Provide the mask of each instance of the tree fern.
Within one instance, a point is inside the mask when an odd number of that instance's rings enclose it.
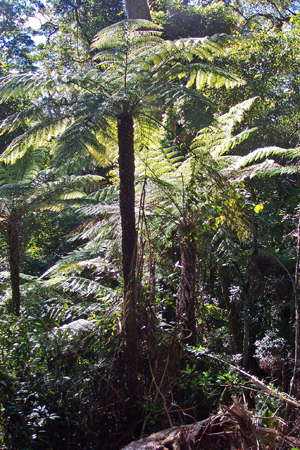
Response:
[[[128,373],[134,372],[137,366],[133,361],[137,354],[136,301],[134,291],[137,241],[135,207],[135,196],[134,135],[138,128],[133,125],[139,115],[145,113],[157,119],[158,102],[160,110],[165,110],[176,97],[188,96],[188,92],[193,98],[193,91],[183,86],[182,80],[185,76],[187,82],[191,71],[191,64],[198,64],[192,68],[197,72],[196,79],[198,88],[205,83],[216,87],[226,84],[230,87],[241,83],[234,76],[212,66],[208,66],[206,62],[221,54],[218,38],[202,40],[194,39],[171,42],[161,40],[156,25],[143,21],[125,21],[102,30],[95,40],[93,48],[99,52],[94,57],[99,66],[98,70],[72,77],[57,77],[48,81],[42,76],[37,85],[37,93],[40,99],[45,93],[45,87],[57,102],[62,93],[62,103],[54,108],[54,119],[57,128],[60,121],[71,118],[62,134],[57,138],[56,159],[57,164],[65,158],[80,151],[101,154],[104,144],[97,139],[97,133],[107,128],[109,122],[117,132],[120,191],[120,204],[123,278],[124,278],[124,327],[127,344],[126,360],[128,364]],[[36,74],[30,79],[27,75],[22,78],[4,80],[0,88],[0,95],[6,100],[27,91],[31,94]],[[4,157],[14,160],[24,147],[25,135],[12,142]],[[52,117],[52,111],[45,110],[45,118]],[[37,125],[36,133],[40,133],[41,128]],[[196,63],[193,58],[202,60]],[[106,146],[107,154],[110,149]]]
[[[228,74],[212,65],[198,63],[192,68],[189,62],[194,57],[206,60],[222,54],[224,45],[222,37],[184,39],[173,42],[161,40],[159,27],[146,21],[133,20],[120,22],[100,32],[94,42],[93,48],[98,51],[95,58],[99,65],[100,71],[93,69],[78,76],[74,74],[70,76],[50,75],[38,73],[17,75],[4,78],[0,84],[0,96],[3,101],[24,95],[37,97],[40,105],[27,111],[27,117],[32,118],[33,124],[23,135],[15,139],[2,157],[11,162],[22,153],[25,144],[45,145],[53,138],[60,137],[56,151],[62,156],[58,158],[58,164],[66,157],[71,156],[71,152],[89,151],[99,164],[103,164],[104,148],[111,144],[103,145],[103,136],[96,137],[100,130],[110,130],[113,122],[107,123],[122,111],[124,100],[133,111],[146,109],[153,94],[167,101],[183,93],[187,96],[193,95],[191,90],[185,91],[174,79],[186,76],[203,76],[208,84],[213,87],[224,85],[226,78],[230,86],[241,83],[232,74]],[[8,130],[11,125],[19,126],[26,117],[26,111],[19,116],[13,115],[2,124],[2,130]],[[53,109],[50,116],[43,104],[50,92]],[[187,65],[183,69],[183,61],[187,61]],[[166,83],[160,82],[163,77]]]
[[[202,196],[201,189],[203,189],[204,199],[206,188],[210,192],[211,200],[223,210],[217,222],[221,225],[226,224],[236,231],[240,237],[247,235],[248,222],[245,212],[241,207],[238,197],[230,183],[227,169],[221,170],[223,166],[229,166],[233,158],[222,155],[231,150],[249,137],[257,129],[244,130],[236,135],[233,134],[236,125],[242,121],[245,114],[251,107],[256,99],[252,98],[233,107],[225,114],[216,118],[214,123],[210,126],[200,130],[191,145],[192,155],[186,158],[182,158],[175,143],[174,147],[166,148],[163,144],[163,130],[161,134],[161,143],[154,141],[152,147],[138,159],[137,169],[140,174],[146,174],[151,182],[159,188],[149,187],[148,200],[151,205],[157,204],[161,210],[171,215],[170,202],[180,215],[184,218],[186,211],[191,208],[191,202],[190,194],[187,194],[190,184],[198,184],[198,195]],[[193,207],[202,207],[199,197]],[[173,221],[176,215],[173,208]],[[235,162],[239,161],[239,157],[235,157]]]
[[[0,217],[2,226],[0,231],[7,242],[12,292],[12,307],[17,316],[20,311],[20,268],[22,260],[22,252],[26,246],[25,238],[26,218],[31,213],[44,209],[61,210],[67,202],[77,201],[91,191],[99,188],[99,182],[103,182],[101,177],[93,175],[73,176],[66,176],[52,182],[53,171],[40,170],[44,164],[44,153],[40,150],[28,151],[12,165],[3,164],[0,168]]]

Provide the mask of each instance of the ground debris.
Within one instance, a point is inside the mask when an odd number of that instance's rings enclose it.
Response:
[[[235,400],[231,407],[223,407],[221,412],[206,419],[193,424],[177,426],[152,434],[147,437],[131,443],[121,450],[228,450],[264,450],[289,449],[292,447],[300,447],[300,439],[289,435],[285,435],[274,428],[267,428],[257,425],[256,420],[251,413],[242,406]]]

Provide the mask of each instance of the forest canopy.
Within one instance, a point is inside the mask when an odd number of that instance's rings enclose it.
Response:
[[[39,450],[200,449],[298,449],[300,445],[300,106],[300,2],[277,0],[193,0],[1,0],[0,11],[0,315],[0,450]]]

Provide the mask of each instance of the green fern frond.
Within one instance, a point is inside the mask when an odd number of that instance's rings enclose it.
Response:
[[[0,103],[4,103],[6,101],[10,99],[15,99],[21,97],[29,97],[32,92],[35,96],[47,94],[50,88],[51,91],[55,84],[55,76],[51,77],[51,76],[44,74],[40,72],[36,72],[30,73],[25,73],[9,75],[1,79],[0,84]]]
[[[35,179],[40,171],[44,167],[45,161],[45,153],[42,149],[28,148],[24,156],[16,161],[15,164],[2,166],[2,171],[6,176],[4,180],[0,175],[0,184],[19,183],[24,184],[29,183]]]
[[[24,207],[26,199],[34,192],[34,184],[37,177],[44,165],[45,159],[45,153],[40,149],[29,149],[22,158],[18,159],[15,164],[12,165],[0,164],[0,203],[2,206],[6,205],[6,207],[1,211],[4,216],[9,213],[10,208],[14,205]]]
[[[32,147],[39,147],[44,148],[48,147],[51,140],[56,138],[62,134],[69,124],[71,120],[64,118],[66,119],[57,118],[55,119],[47,118],[33,125],[22,134],[18,136],[12,141],[1,155],[0,160],[8,164],[12,164],[16,162],[16,160],[24,156],[27,150]]]
[[[173,41],[164,41],[153,48],[152,52],[150,51],[146,60],[146,63],[150,61],[156,65],[159,65],[171,59],[182,59],[190,62],[195,57],[211,61],[217,56],[222,56],[224,53],[224,45],[221,44],[221,35],[216,35],[211,37],[195,38],[184,38]]]
[[[37,192],[32,195],[26,199],[26,203],[34,208],[38,207],[38,206],[48,202],[53,203],[53,199],[58,198],[64,193],[65,194],[79,190],[83,192],[89,192],[99,189],[100,185],[103,181],[103,179],[101,176],[93,175],[84,175],[80,176],[67,176],[63,177],[56,181],[53,181],[42,183],[37,182],[37,186],[38,188]]]
[[[32,117],[38,117],[41,111],[40,107],[33,106],[29,108],[21,111],[18,111],[8,116],[3,120],[1,121],[0,126],[0,135],[7,133],[11,133],[15,131],[15,130],[19,128],[24,127],[24,124],[28,123]]]
[[[293,165],[289,167],[287,166],[282,166],[278,165],[278,167],[272,167],[261,170],[258,174],[258,176],[265,176],[269,177],[286,175],[290,175],[299,174],[300,172],[300,166],[298,165]]]
[[[234,127],[244,119],[245,115],[245,113],[249,111],[255,102],[257,101],[258,97],[252,97],[242,102],[237,104],[230,108],[228,112],[222,115],[218,120],[225,128],[226,129],[228,133],[232,133]]]
[[[107,27],[99,32],[93,42],[92,47],[101,50],[105,50],[117,47],[118,49],[118,44],[122,48],[124,44],[124,34],[133,36],[132,42],[138,38],[143,36],[143,32],[147,36],[156,37],[161,35],[162,30],[161,26],[149,21],[140,19],[130,19],[128,20],[124,20],[112,25]],[[138,34],[132,34],[137,32],[138,30]]]
[[[204,87],[215,88],[220,88],[222,87],[231,88],[245,84],[243,80],[237,76],[229,72],[217,67],[213,65],[201,64],[201,63],[186,65],[186,67],[183,70],[179,68],[175,72],[179,78],[188,77],[188,80],[186,84],[187,89],[194,86],[199,90],[203,89]]]
[[[86,197],[86,194],[81,191],[74,191],[70,192],[64,193],[59,196],[59,199],[64,200],[70,200],[81,199]]]
[[[300,148],[289,149],[285,149],[278,147],[273,146],[269,147],[260,148],[255,150],[249,154],[244,156],[245,157],[240,157],[239,161],[236,163],[235,167],[240,169],[245,167],[258,161],[264,160],[269,157],[276,156],[283,160],[287,161],[300,158]]]
[[[219,157],[232,149],[247,139],[252,134],[256,131],[256,128],[248,129],[244,130],[233,137],[233,132],[236,125],[242,121],[245,114],[252,106],[256,99],[257,98],[251,98],[233,107],[226,113],[216,118],[215,123],[208,127],[201,130],[197,135],[192,144],[192,151],[199,156],[202,153],[210,153],[215,158]]]
[[[91,217],[89,216],[96,217],[102,215],[119,215],[119,207],[117,201],[113,204],[106,205],[100,203],[95,205],[87,206],[80,208],[78,212],[78,215],[82,217]]]
[[[271,172],[275,174],[276,171],[283,169],[279,164],[275,163],[275,161],[268,159],[258,164],[253,164],[247,167],[241,168],[228,167],[227,169],[224,169],[223,173],[230,179],[235,182],[243,181],[246,179],[251,179],[255,177],[264,176]]]
[[[258,128],[254,127],[256,128],[247,129],[234,136],[226,138],[219,144],[215,147],[214,151],[211,152],[212,156],[216,157],[221,156],[228,152],[246,140],[253,134],[257,131]]]
[[[79,111],[79,114],[85,113],[68,127],[58,138],[55,150],[54,164],[58,166],[64,161],[84,152],[91,156],[98,166],[108,167],[116,157],[116,121],[110,117],[112,115],[110,102],[103,102],[100,99],[100,103],[94,102],[87,111]],[[110,147],[110,152],[106,151]]]
[[[147,148],[144,148],[143,151],[138,153],[136,160],[136,170],[137,176],[146,176],[150,178],[164,179],[166,176],[169,180],[171,175],[175,176],[175,171],[180,165],[182,161],[182,157],[175,146],[163,147],[165,146],[154,146],[154,145]]]
[[[78,295],[84,296],[97,295],[103,287],[98,283],[92,280],[89,280],[85,278],[78,276],[62,277],[64,276],[56,276],[47,281],[48,286],[54,286],[58,287],[65,292],[70,293],[74,293]]]
[[[136,144],[138,151],[136,155],[136,171],[137,177],[143,177],[145,176],[161,178],[164,173],[174,172],[182,160],[182,156],[178,152],[175,146],[162,146],[162,142],[165,132],[164,128],[148,117],[140,116],[137,122],[138,130]]]
[[[100,190],[90,195],[89,198],[94,201],[98,203],[105,204],[109,204],[114,203],[119,200],[118,199],[118,188],[115,184],[111,186],[106,186]]]

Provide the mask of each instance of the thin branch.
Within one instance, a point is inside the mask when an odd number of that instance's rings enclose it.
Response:
[[[223,364],[226,364],[246,378],[250,379],[252,383],[256,386],[263,392],[271,396],[279,399],[297,408],[300,408],[300,403],[292,397],[286,393],[278,392],[268,386],[259,379],[242,369],[223,359],[209,353],[195,350],[191,349],[198,356],[202,356],[202,355],[219,362]]]

